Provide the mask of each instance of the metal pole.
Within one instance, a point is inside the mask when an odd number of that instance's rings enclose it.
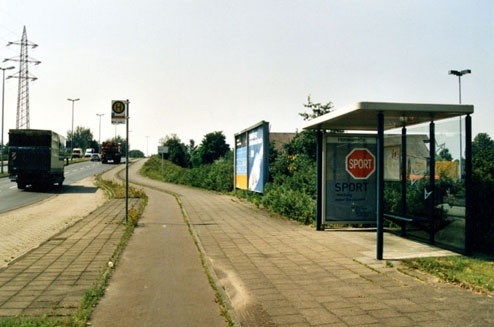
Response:
[[[129,158],[129,100],[127,100],[127,107],[126,128],[126,144],[127,142],[126,151],[126,215],[125,220],[127,224],[128,222],[128,201],[129,195],[128,197],[129,189],[129,180],[128,176],[129,176],[128,170]]]
[[[316,230],[319,231],[323,230],[323,222],[322,205],[323,207],[322,198],[322,189],[324,184],[323,179],[322,161],[323,161],[323,130],[317,130],[316,134],[316,138],[317,142],[316,149],[317,161],[316,159],[317,167],[317,176],[316,185],[317,187],[316,192],[317,196],[316,205]]]
[[[472,174],[472,120],[470,115],[467,114],[465,124],[465,170],[465,245],[464,243],[465,251],[464,249],[466,255],[471,255],[474,243],[473,241],[474,235],[474,228],[472,210],[473,205]]]
[[[431,244],[435,244],[435,199],[434,201],[436,192],[435,187],[435,172],[436,174],[435,166],[435,156],[436,150],[435,143],[436,145],[435,132],[435,124],[432,119],[429,126],[429,140],[430,138],[429,147],[429,176],[429,184],[430,190],[425,189],[424,196],[424,201],[428,202],[429,220],[429,240]]]
[[[5,70],[7,69],[1,68],[3,72],[2,95],[2,116],[1,135],[1,145],[0,156],[1,170],[1,174],[5,173],[4,172],[3,156],[4,146],[4,104],[5,84]]]
[[[448,74],[458,76],[459,96],[459,104],[463,103],[462,102],[461,93],[461,76],[465,75],[466,74],[470,74],[473,72],[469,69],[459,71],[457,70],[450,70]],[[462,160],[463,151],[462,142],[462,117],[460,114],[459,121],[459,125],[460,129],[459,133],[460,137],[460,144],[459,173],[459,179],[461,182],[463,173]]]
[[[5,85],[5,72],[6,70],[10,70],[16,68],[13,66],[5,68],[0,68],[1,69],[3,74],[2,83],[2,114],[1,135],[1,147],[0,154],[1,172],[3,175],[4,171],[3,157],[4,145],[4,105]]]
[[[384,115],[381,111],[378,114],[378,124],[377,147],[377,198],[376,223],[377,227],[376,229],[377,235],[376,256],[377,260],[383,260],[383,238],[384,226],[383,228],[384,220],[383,212],[384,210]]]
[[[462,157],[463,153],[462,138],[462,117],[460,114],[459,119],[459,148],[460,152],[459,161],[459,179],[461,182],[463,173]],[[459,104],[463,103],[462,102],[461,95],[461,75],[462,74],[458,75],[459,87]]]
[[[71,150],[73,149],[73,145],[74,129],[74,105],[75,101],[79,101],[80,100],[79,98],[75,99],[72,99],[68,98],[67,100],[72,102],[72,117],[71,136],[71,142],[70,146]]]
[[[100,147],[101,141],[101,117],[105,114],[96,114],[99,118],[99,133],[98,144],[98,148]]]

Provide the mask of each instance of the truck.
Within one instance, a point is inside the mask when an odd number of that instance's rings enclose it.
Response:
[[[74,158],[81,158],[83,157],[83,153],[81,148],[73,148],[72,151],[71,157]]]
[[[101,148],[101,161],[104,165],[110,161],[111,161],[115,164],[120,164],[121,160],[120,144],[115,142],[114,142],[107,141],[102,143]]]
[[[10,129],[9,134],[8,165],[9,178],[12,182],[16,182],[18,189],[24,189],[29,185],[36,187],[47,187],[57,183],[61,187],[64,181],[65,153],[65,137],[62,136],[50,130],[24,129]]]

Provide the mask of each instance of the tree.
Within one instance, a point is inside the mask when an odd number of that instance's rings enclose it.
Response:
[[[494,141],[490,138],[488,134],[484,133],[479,133],[474,139],[472,143],[472,162],[474,173],[477,174],[483,178],[494,182]]]
[[[436,156],[436,161],[452,161],[453,159],[453,158],[448,148],[442,148]]]
[[[129,153],[129,157],[132,158],[144,158],[145,156],[143,152],[139,150],[130,150]]]
[[[82,127],[83,126],[77,126],[72,135],[72,131],[68,131],[67,134],[67,143],[68,147],[75,148],[81,148],[83,149],[90,148],[93,141],[93,135],[90,129]]]
[[[189,166],[189,158],[185,144],[183,144],[176,134],[172,134],[166,136],[160,140],[161,144],[168,147],[168,154],[164,154],[164,158],[180,166],[185,168]]]
[[[474,240],[475,244],[474,247],[487,253],[494,254],[494,217],[491,212],[494,212],[494,204],[492,200],[492,195],[494,191],[494,141],[485,133],[479,133],[474,139],[472,143],[472,164],[473,168],[472,185],[475,194],[474,197],[472,215],[474,218],[475,229],[476,236]]]
[[[220,158],[225,156],[230,150],[229,146],[226,142],[225,135],[220,131],[216,131],[205,135],[200,145],[197,150],[197,153],[201,164],[211,164],[216,160]]]
[[[333,105],[331,101],[326,104],[317,103],[313,103],[311,100],[310,94],[307,98],[307,104],[304,104],[304,107],[309,109],[313,112],[309,113],[304,112],[299,114],[303,119],[304,121],[313,119],[317,117],[321,116],[332,111],[333,107]]]
[[[297,134],[293,139],[286,147],[289,155],[304,154],[315,161],[316,159],[316,131],[313,130],[309,131],[303,131]],[[310,120],[325,114],[331,112],[333,108],[333,105],[331,101],[325,104],[317,103],[313,103],[309,94],[307,98],[307,103],[303,105],[306,108],[310,109],[311,113],[302,112],[298,114],[305,120]]]

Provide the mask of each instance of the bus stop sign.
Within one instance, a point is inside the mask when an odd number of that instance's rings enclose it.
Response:
[[[345,163],[345,168],[348,173],[355,179],[366,179],[370,177],[374,172],[376,168],[376,160],[374,156],[368,149],[364,148],[355,148],[346,156]]]

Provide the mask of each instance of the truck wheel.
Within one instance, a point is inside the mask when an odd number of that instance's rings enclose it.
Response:
[[[18,180],[17,184],[17,188],[20,189],[24,189],[26,188],[26,184],[23,182],[19,182]]]

